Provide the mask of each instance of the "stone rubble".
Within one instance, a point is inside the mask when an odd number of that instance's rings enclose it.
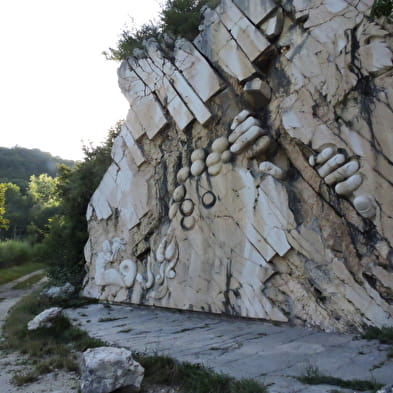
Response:
[[[42,298],[43,297],[48,297],[54,299],[67,299],[74,294],[76,290],[74,286],[70,283],[67,283],[62,286],[53,286],[43,290],[41,293]]]
[[[100,300],[141,304],[243,316],[316,327],[328,331],[362,330],[366,326],[393,326],[393,199],[393,140],[391,129],[393,122],[393,93],[392,32],[383,20],[373,21],[368,17],[373,0],[352,1],[310,0],[283,1],[280,6],[274,1],[222,0],[216,9],[204,8],[200,32],[193,42],[178,38],[169,47],[150,40],[119,66],[119,87],[130,104],[129,115],[112,149],[113,162],[90,201],[87,213],[90,236],[85,248],[87,274],[83,294]]]
[[[82,356],[81,377],[81,393],[109,393],[121,388],[131,387],[139,390],[144,376],[144,370],[142,366],[132,358],[132,353],[128,350],[123,348],[107,347],[100,347],[89,349],[84,352]]]
[[[48,328],[52,326],[53,322],[53,320],[60,316],[62,314],[63,310],[62,308],[58,307],[53,307],[43,311],[32,319],[33,320],[29,321],[27,326],[28,330],[35,330],[41,328]]]

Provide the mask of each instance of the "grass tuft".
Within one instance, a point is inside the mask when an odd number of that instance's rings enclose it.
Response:
[[[163,356],[155,356],[135,355],[135,359],[145,368],[145,373],[144,384],[149,385],[164,385],[179,388],[186,393],[267,393],[266,387],[260,384],[255,381],[246,379],[242,380],[237,380],[226,375],[219,374],[199,364],[181,363],[171,358]]]
[[[10,282],[23,276],[46,267],[45,265],[38,263],[30,262],[22,265],[18,265],[10,267],[0,268],[0,285]]]
[[[38,283],[41,279],[42,279],[47,275],[44,273],[38,273],[25,280],[20,282],[12,287],[14,288],[12,289],[25,290],[32,288],[34,284]]]
[[[41,328],[31,331],[27,331],[27,323],[39,313],[45,309],[54,305],[38,295],[42,288],[23,298],[11,309],[8,317],[4,325],[4,336],[5,340],[2,344],[2,349],[8,349],[17,350],[29,356],[33,366],[32,370],[27,373],[17,374],[13,377],[13,382],[18,385],[35,381],[39,376],[53,371],[59,369],[78,372],[79,369],[75,352],[82,351],[91,348],[106,345],[100,340],[88,337],[87,333],[72,325],[66,317],[61,315],[53,321],[53,325],[49,328]]]
[[[364,334],[361,336],[363,339],[372,340],[374,339],[379,340],[380,343],[385,344],[389,344],[393,345],[393,327],[384,327],[380,328],[374,327],[368,327]]]
[[[305,384],[312,385],[330,385],[350,389],[361,391],[376,391],[382,387],[383,385],[376,382],[377,381],[363,380],[346,380],[339,378],[331,376],[321,374],[320,370],[316,367],[310,366],[312,367],[307,368],[305,375],[296,378],[301,382]]]

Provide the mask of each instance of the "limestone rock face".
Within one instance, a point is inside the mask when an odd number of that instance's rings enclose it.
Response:
[[[123,348],[105,347],[98,347],[100,348],[89,349],[83,353],[82,363],[81,388],[81,393],[109,393],[121,388],[130,387],[139,389],[144,376],[144,370],[142,366],[132,358],[132,353],[128,350]]]
[[[361,330],[366,325],[380,326],[393,325],[393,139],[393,91],[392,38],[389,26],[368,19],[372,1],[303,1],[283,2],[281,7],[271,0],[257,2],[224,0],[215,10],[205,8],[200,33],[193,43],[181,38],[168,48],[151,40],[119,66],[119,85],[130,105],[129,113],[112,151],[113,162],[90,201],[87,213],[90,236],[85,248],[87,273],[84,284],[84,295],[104,300],[220,313],[314,326],[329,331]]]

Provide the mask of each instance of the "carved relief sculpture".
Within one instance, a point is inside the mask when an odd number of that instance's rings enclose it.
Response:
[[[392,36],[387,27],[368,18],[372,1],[283,1],[280,7],[272,0],[254,2],[223,0],[216,9],[205,8],[200,33],[193,43],[179,38],[171,48],[151,40],[119,66],[119,87],[130,104],[129,113],[112,151],[113,162],[90,201],[87,216],[90,237],[85,249],[87,273],[84,284],[84,294],[96,299],[219,313],[313,326],[329,331],[361,330],[366,325],[380,326],[393,325],[393,133],[393,97]]]

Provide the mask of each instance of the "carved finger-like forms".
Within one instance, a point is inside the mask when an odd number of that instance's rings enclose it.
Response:
[[[250,145],[255,141],[261,136],[267,132],[260,127],[255,125],[251,127],[237,139],[230,149],[232,153],[237,154],[244,150],[244,149]]]
[[[337,147],[333,145],[324,148],[315,156],[313,155],[309,157],[309,164],[312,166],[317,166],[317,172],[324,180],[328,185],[333,186],[336,193],[341,196],[350,197],[356,210],[365,218],[371,218],[375,216],[376,212],[376,208],[375,203],[372,197],[362,195],[358,196],[353,195],[363,182],[363,177],[359,171],[360,165],[356,159],[351,159],[347,162],[345,155],[341,153],[337,153]]]
[[[231,134],[230,134],[228,139],[230,143],[234,143],[240,137],[250,129],[251,127],[256,126],[260,127],[260,121],[257,119],[253,117],[248,117],[245,121],[239,124]]]
[[[252,117],[250,111],[242,111],[235,118],[231,126],[232,132],[227,139],[232,144],[230,148],[230,152],[237,155],[245,151],[246,157],[250,159],[268,151],[273,144],[273,140],[261,126],[260,121],[254,117]]]
[[[276,178],[277,179],[283,179],[285,178],[285,174],[284,170],[279,167],[271,162],[267,161],[260,163],[259,168],[259,170],[263,173],[270,175]]]
[[[342,181],[356,173],[359,169],[360,167],[358,161],[351,161],[340,167],[325,177],[325,182],[329,185]]]
[[[359,213],[364,217],[367,218],[371,218],[375,216],[376,212],[376,206],[374,201],[372,197],[368,196],[361,195],[356,197],[355,198],[353,202],[354,206]]]
[[[231,130],[233,130],[248,117],[251,115],[251,112],[245,109],[246,110],[243,110],[234,118],[232,123],[230,127]]]
[[[264,135],[256,141],[245,153],[247,158],[251,159],[260,155],[266,153],[271,150],[274,150],[274,147],[275,143],[271,137],[267,135]]]
[[[351,176],[346,180],[337,184],[335,188],[336,193],[340,195],[349,195],[351,194],[359,188],[362,183],[362,177],[360,174],[356,174]]]
[[[321,166],[318,170],[318,172],[321,177],[325,177],[340,166],[342,164],[345,162],[345,156],[342,154],[336,154]]]

